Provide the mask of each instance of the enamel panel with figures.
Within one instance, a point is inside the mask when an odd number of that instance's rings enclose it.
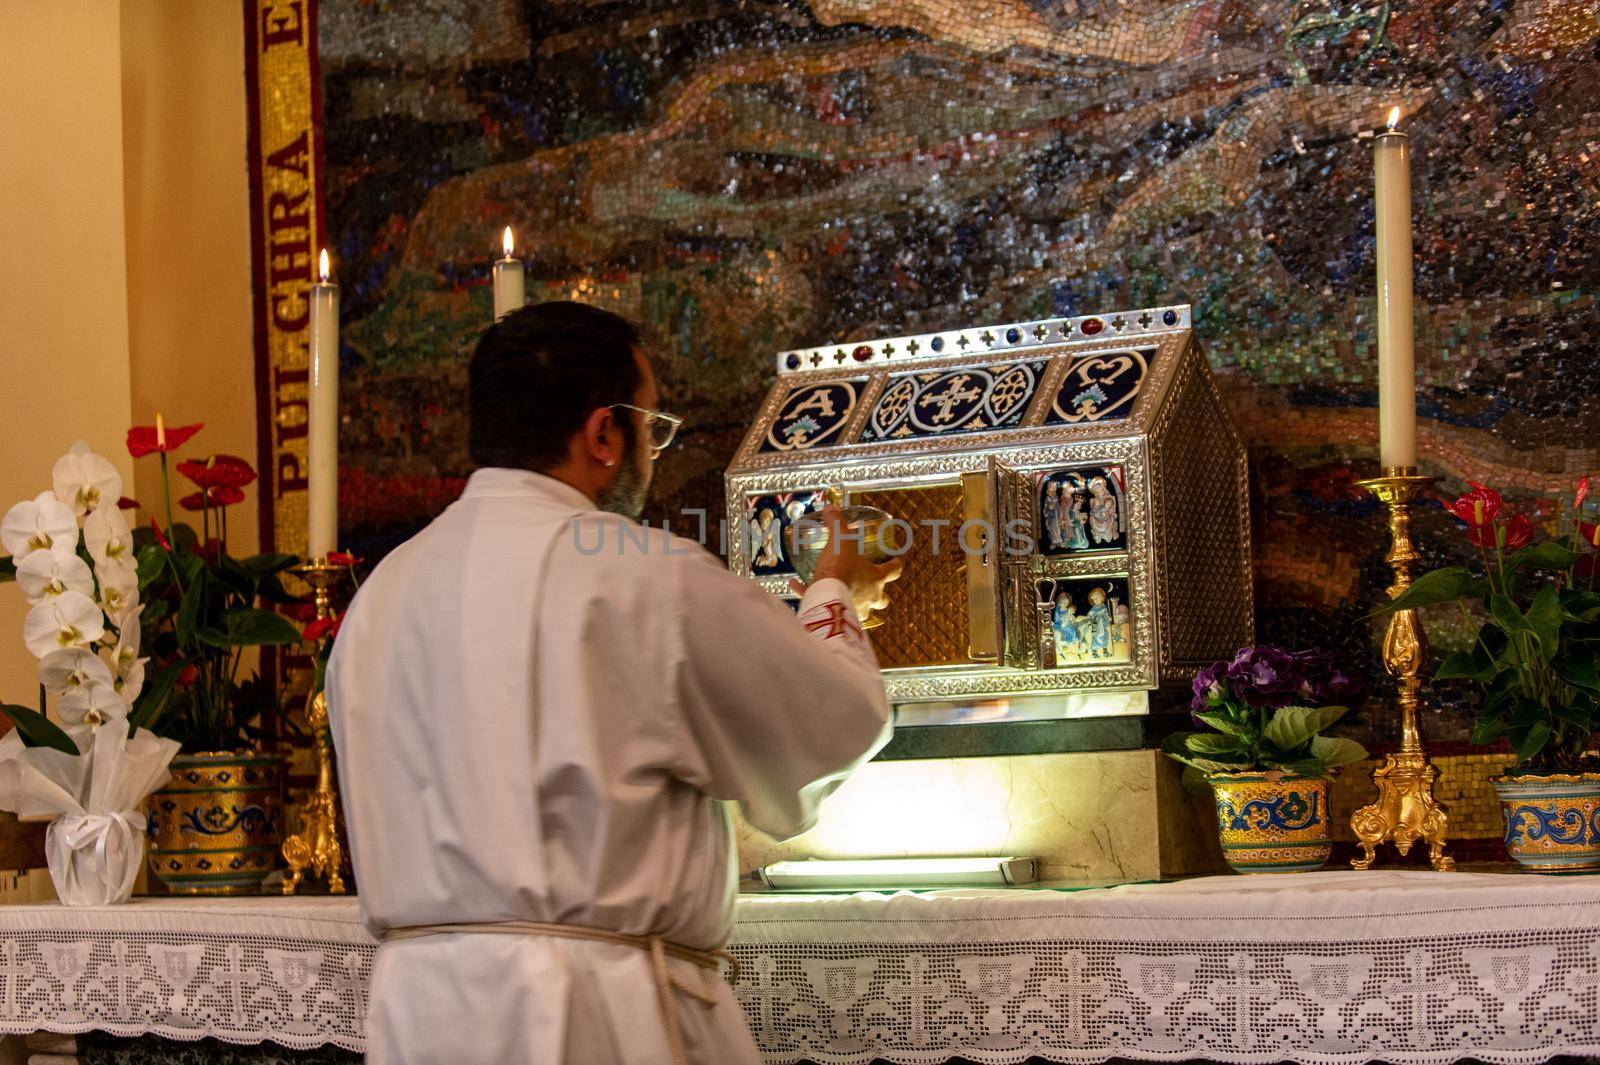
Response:
[[[1131,660],[1132,630],[1127,578],[1093,578],[1072,580],[1060,579],[1039,581],[1036,586],[1040,612],[1048,614],[1048,624],[1042,627],[1047,634],[1049,654],[1043,657],[1052,668],[1125,662]]]
[[[749,497],[744,511],[743,548],[747,554],[752,573],[759,575],[791,574],[795,572],[793,562],[789,555],[788,530],[805,515],[821,511],[823,503],[820,491],[784,492]]]
[[[1039,491],[1036,535],[1042,554],[1065,555],[1124,550],[1127,546],[1127,525],[1123,467],[1109,464],[1046,472],[1038,475]]]

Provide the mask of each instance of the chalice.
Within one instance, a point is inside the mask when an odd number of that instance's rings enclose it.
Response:
[[[899,538],[894,517],[878,507],[847,504],[845,492],[840,487],[831,487],[823,492],[826,502],[840,509],[842,526],[848,537],[860,536],[863,554],[874,563],[881,563],[904,553],[905,546]],[[790,529],[790,558],[798,578],[807,585],[811,582],[817,560],[829,543],[830,529],[809,513],[797,521]],[[883,625],[884,619],[880,612],[861,619],[863,628],[871,629]]]

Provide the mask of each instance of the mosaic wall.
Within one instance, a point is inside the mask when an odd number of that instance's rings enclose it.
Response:
[[[642,320],[663,378],[664,405],[690,419],[659,467],[654,514],[720,506],[721,472],[769,381],[774,350],[960,325],[1187,301],[1252,452],[1260,628],[1267,639],[1344,647],[1375,669],[1376,627],[1363,620],[1384,580],[1380,526],[1355,479],[1376,469],[1371,145],[1359,135],[1400,102],[1415,151],[1419,387],[1424,462],[1453,494],[1467,477],[1508,488],[1516,505],[1553,528],[1572,480],[1600,465],[1600,256],[1600,35],[1596,4],[1564,0],[672,0],[586,4],[557,0],[324,0],[321,14],[328,201],[345,300],[344,523],[371,554],[409,534],[456,495],[467,472],[464,357],[489,317],[488,267],[507,223],[528,250],[530,298],[582,298]],[[1452,521],[1435,509],[1418,522],[1431,562],[1466,553]],[[1446,693],[1427,726],[1437,740],[1464,739],[1466,693]],[[1441,617],[1435,644],[1461,639]]]

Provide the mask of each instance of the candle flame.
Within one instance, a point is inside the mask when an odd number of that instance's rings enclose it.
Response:
[[[166,437],[164,423],[162,415],[158,412],[155,417],[157,446],[160,450],[165,451],[166,445]]]
[[[1401,115],[1401,108],[1397,105],[1392,107],[1388,115],[1387,124],[1388,130],[1393,131],[1396,129]]]
[[[320,278],[323,283],[328,282],[330,273],[330,263],[327,249],[323,248],[320,253],[319,264],[320,274]]]
[[[512,258],[514,246],[513,231],[509,225],[504,229],[503,236],[503,247],[505,258]]]

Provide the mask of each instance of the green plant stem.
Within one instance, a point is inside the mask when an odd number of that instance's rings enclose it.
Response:
[[[171,507],[167,452],[163,449],[159,454],[159,459],[163,485],[163,497],[169,540],[173,524]]]
[[[41,683],[39,686],[39,713],[44,716],[47,712],[47,692],[45,686]]]

